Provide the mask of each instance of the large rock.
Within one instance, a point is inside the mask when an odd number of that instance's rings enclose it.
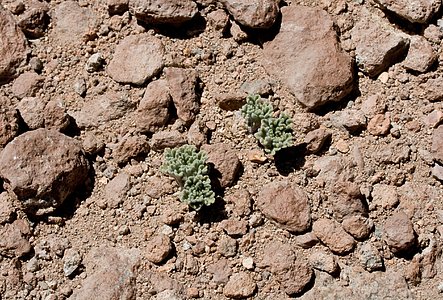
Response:
[[[341,100],[353,90],[353,63],[351,57],[341,49],[335,32],[333,28],[333,21],[330,15],[322,9],[293,5],[281,8],[282,22],[280,31],[273,40],[264,44],[264,53],[263,64],[268,72],[278,77],[291,91],[300,102],[309,109],[313,109],[328,102]]]
[[[13,75],[15,74],[16,68],[18,66],[26,60],[27,50],[26,40],[24,34],[15,22],[13,15],[7,10],[0,5],[0,83],[11,80]]]
[[[432,137],[432,142],[431,151],[435,160],[442,164],[443,164],[443,125],[441,125],[435,129],[434,130]]]
[[[68,299],[73,300],[84,300],[91,299],[91,295],[97,295],[98,299],[121,300],[128,300],[136,298],[136,291],[135,284],[141,257],[139,249],[134,249],[115,248],[103,246],[102,247],[93,249],[86,258],[85,263],[88,276],[83,282],[82,287],[74,292]]]
[[[137,19],[150,24],[167,24],[178,25],[192,19],[198,12],[197,4],[190,0],[129,0],[129,9],[132,15],[134,15]]]
[[[406,251],[412,247],[415,243],[415,234],[412,223],[407,215],[403,212],[396,212],[385,221],[384,226],[384,238],[386,242],[390,248],[392,252],[397,253]]]
[[[58,207],[77,188],[82,185],[88,176],[88,163],[79,142],[67,136],[56,131],[44,129],[39,129],[27,132],[19,136],[9,143],[0,154],[0,176],[3,180],[7,190],[15,195],[22,202],[25,209],[31,212],[43,213]]]
[[[245,0],[241,1],[237,0],[223,0],[221,1],[228,11],[233,17],[237,22],[245,26],[253,28],[268,28],[272,26],[275,22],[279,12],[278,1],[274,0]]]
[[[374,0],[377,2],[383,7],[388,10],[409,21],[415,23],[427,23],[430,19],[440,8],[443,3],[439,0],[418,0],[414,1],[404,0]]]
[[[206,152],[208,156],[208,163],[213,164],[214,168],[212,170],[214,174],[213,178],[215,178],[217,185],[223,188],[233,185],[238,176],[238,174],[241,168],[241,164],[236,150],[230,145],[223,143],[217,143],[210,145],[203,145],[202,150]]]
[[[123,39],[117,46],[115,50],[114,55],[108,66],[107,71],[108,75],[114,80],[120,83],[140,85],[144,84],[148,80],[160,72],[164,64],[163,59],[164,51],[164,47],[160,39],[146,34],[141,34],[139,35],[130,35]]]
[[[261,212],[268,218],[278,223],[278,225],[294,233],[300,233],[307,230],[309,227],[311,222],[310,209],[307,196],[301,188],[291,184],[287,181],[282,181],[278,182],[273,182],[266,185],[261,190],[257,199],[257,205]]]
[[[353,249],[355,245],[355,241],[340,225],[340,224],[332,220],[323,218],[314,222],[313,227],[313,232],[320,240],[323,243],[333,252],[337,254],[344,254],[349,252]]]

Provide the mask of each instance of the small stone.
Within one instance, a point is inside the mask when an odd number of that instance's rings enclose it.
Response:
[[[66,277],[70,277],[78,268],[82,260],[82,259],[78,251],[74,249],[70,248],[66,250],[65,250],[63,258],[64,265],[63,266],[63,270],[64,274]]]
[[[100,152],[104,149],[105,145],[103,138],[91,132],[86,132],[83,141],[82,145],[84,150],[86,154],[93,155],[95,155]]]
[[[333,252],[339,254],[344,254],[350,252],[354,248],[355,244],[355,240],[342,228],[340,224],[334,221],[325,218],[321,218],[314,222],[313,227],[313,232],[319,239],[323,243]]]
[[[291,246],[288,244],[276,240],[266,243],[263,247],[263,259],[257,263],[258,267],[262,268],[269,267],[272,273],[277,274],[284,273],[288,272],[293,265],[296,259],[295,254]]]
[[[381,82],[385,84],[387,83],[390,77],[389,78],[389,73],[387,72],[382,72],[378,77],[377,79]]]
[[[366,125],[366,118],[364,114],[361,110],[350,109],[334,113],[330,118],[333,125],[339,128],[343,128],[353,135],[361,131]]]
[[[107,5],[109,14],[112,15],[119,14],[119,15],[124,13],[125,12],[129,9],[129,0],[107,0]]]
[[[251,197],[248,191],[244,189],[238,189],[240,190],[236,190],[231,194],[229,194],[225,196],[225,201],[228,203],[233,203],[234,207],[233,212],[240,217],[249,215],[251,212]]]
[[[339,267],[336,261],[334,256],[327,253],[321,250],[315,250],[309,257],[309,262],[312,267],[318,270],[328,273],[332,275],[336,274],[339,269]]]
[[[207,153],[208,158],[207,162],[213,165],[213,169],[211,171],[212,176],[210,177],[215,179],[217,183],[221,188],[225,188],[233,185],[235,182],[239,174],[238,174],[241,168],[241,164],[236,151],[235,148],[228,144],[224,143],[216,143],[209,145],[203,145],[201,149]]]
[[[308,232],[308,233],[301,235],[296,236],[295,241],[297,245],[305,249],[307,249],[311,248],[317,244],[319,243],[319,241],[317,237],[312,232]]]
[[[311,267],[310,267],[305,263],[296,261],[288,272],[282,274],[278,276],[280,279],[283,288],[286,293],[291,296],[293,295],[297,295],[303,292],[307,287],[312,280],[314,273]]]
[[[172,249],[170,238],[166,235],[162,234],[161,235],[157,235],[149,240],[145,251],[145,257],[151,262],[155,264],[158,264],[165,260],[168,256]]]
[[[363,101],[361,106],[361,110],[367,118],[373,118],[375,115],[384,113],[386,109],[386,104],[384,99],[382,95],[378,94],[372,94],[374,95],[370,95],[364,100]]]
[[[443,166],[440,165],[436,163],[432,169],[432,176],[439,180],[443,182]]]
[[[102,66],[103,62],[104,64],[104,59],[102,54],[100,53],[93,53],[95,54],[91,55],[87,61],[85,69],[86,69],[86,71],[91,73],[94,72],[99,71]]]
[[[427,24],[434,14],[434,13],[438,12],[441,6],[441,1],[435,0],[410,2],[406,0],[376,0],[384,9],[388,10],[409,21],[412,23],[416,23]]]
[[[144,135],[138,135],[136,136],[130,136],[122,140],[113,151],[113,156],[118,165],[122,165],[126,163],[131,159],[139,160],[146,156],[150,149],[149,143],[147,139]]]
[[[223,33],[226,29],[228,25],[229,19],[229,17],[226,12],[222,9],[218,9],[214,11],[211,11],[207,16],[209,25],[213,27],[214,29]]]
[[[241,236],[246,234],[247,232],[247,222],[244,220],[229,219],[227,220],[223,220],[220,225],[225,230],[228,235],[235,237]]]
[[[387,114],[378,114],[373,117],[369,122],[367,128],[368,132],[373,135],[376,136],[386,135],[389,131],[390,127],[390,116],[387,112]]]
[[[247,156],[248,156],[248,160],[254,163],[258,163],[261,164],[267,161],[267,158],[262,150],[257,149],[253,149],[253,150],[248,151]]]
[[[22,257],[26,255],[32,251],[32,247],[27,237],[30,233],[29,224],[25,221],[21,219],[17,219],[11,224],[5,224],[4,226],[0,226],[0,255],[12,258],[16,257],[17,258]]]
[[[330,139],[332,135],[332,133],[322,128],[320,128],[309,132],[305,137],[304,142],[306,144],[306,149],[309,153],[313,153],[315,154],[319,152],[323,147]]]
[[[49,22],[49,18],[48,13],[50,8],[48,4],[44,2],[35,1],[31,1],[27,6],[26,10],[19,16],[19,20],[18,24],[26,36],[31,39],[37,39],[43,37],[46,29]]]
[[[225,258],[221,258],[214,263],[207,266],[207,269],[208,273],[212,274],[212,282],[216,283],[217,284],[225,284],[227,283],[232,272],[232,271],[229,265],[229,261]]]
[[[236,240],[232,238],[225,236],[224,236],[219,240],[218,251],[219,253],[226,257],[232,257],[236,255],[237,251],[238,244]]]
[[[0,225],[7,223],[10,223],[15,215],[15,211],[10,198],[7,192],[3,192],[1,193],[0,194]]]
[[[78,78],[75,82],[73,86],[74,91],[79,95],[82,97],[86,96],[87,88],[86,82],[84,78]]]
[[[30,67],[37,73],[40,73],[43,69],[43,64],[41,60],[37,57],[32,57],[29,62]]]
[[[2,108],[0,110],[0,149],[7,145],[14,137],[18,135],[19,131],[19,123],[20,117],[18,112],[16,109]]]
[[[26,264],[26,270],[30,272],[34,273],[39,270],[40,270],[40,265],[39,261],[36,257],[32,257]]]
[[[253,295],[257,287],[252,277],[249,273],[240,272],[232,275],[229,279],[223,290],[223,294],[228,298],[241,299],[247,298]]]
[[[443,164],[443,125],[440,125],[440,126],[435,129],[434,129],[432,137],[431,153],[433,154],[434,160],[440,163],[441,164]]]
[[[360,215],[352,215],[354,216],[349,216],[344,218],[342,223],[343,229],[355,238],[360,240],[365,239],[369,236],[373,228],[373,223],[370,219]]]
[[[240,109],[246,102],[246,95],[243,93],[220,93],[216,95],[216,101],[219,107],[224,110],[231,111],[235,111]]]
[[[359,251],[359,258],[360,262],[364,268],[370,272],[371,272],[384,269],[383,259],[378,250],[370,243],[366,243],[361,246],[361,247]]]
[[[411,43],[405,60],[403,63],[405,67],[410,70],[422,73],[428,71],[437,60],[437,55],[434,51],[431,44],[423,37],[413,35],[415,36],[411,36]]]
[[[392,251],[396,254],[409,250],[415,243],[415,234],[412,223],[407,215],[403,212],[395,212],[392,216],[388,217],[384,224],[384,239]]]
[[[242,262],[243,267],[244,267],[249,270],[252,270],[254,267],[254,262],[252,257],[247,257],[243,259]]]
[[[424,123],[430,128],[436,128],[443,120],[443,112],[440,110],[433,110],[432,112],[427,115],[423,118]]]
[[[163,131],[160,131],[154,134],[153,135],[150,141],[150,146],[152,150],[157,151],[164,150],[162,149],[169,148],[174,148],[186,144],[187,140],[185,135],[176,130],[166,131],[167,130]]]
[[[160,24],[179,25],[187,21],[190,21],[198,12],[197,4],[193,1],[189,0],[156,0],[152,1],[134,0],[129,0],[129,8],[131,15],[135,16],[139,20],[147,24]]]
[[[31,97],[35,96],[42,86],[44,78],[36,73],[34,72],[25,72],[18,77],[14,82],[12,89],[13,94],[18,98],[21,99],[25,97]]]
[[[125,198],[126,194],[131,187],[130,180],[130,176],[124,172],[121,172],[115,177],[105,186],[104,191],[105,195],[104,200],[107,206],[112,209],[116,209],[122,203]]]
[[[252,28],[268,28],[272,26],[276,20],[279,12],[278,1],[274,0],[259,0],[261,1],[253,0],[243,1],[239,2],[234,0],[222,0],[221,2],[226,8],[236,21],[245,26]]]
[[[339,139],[334,145],[337,150],[341,153],[348,153],[350,149],[349,150],[349,146],[348,142],[342,139]]]
[[[372,199],[372,205],[383,208],[383,210],[396,208],[395,207],[399,204],[399,196],[397,192],[397,188],[394,186],[383,184],[375,184],[371,193]]]

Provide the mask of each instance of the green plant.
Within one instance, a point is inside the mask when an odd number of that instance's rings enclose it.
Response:
[[[241,109],[242,116],[246,119],[249,131],[252,133],[256,132],[261,125],[261,121],[268,118],[272,117],[273,110],[272,105],[268,102],[264,101],[259,95],[248,95],[245,103]]]
[[[180,198],[182,202],[186,203],[195,210],[199,210],[204,205],[209,205],[215,202],[215,195],[211,188],[210,179],[208,175],[208,168],[206,164],[207,156],[203,151],[198,151],[195,146],[189,145],[184,145],[177,148],[165,150],[165,160],[161,168],[161,171],[175,178],[181,187],[182,190]]]
[[[277,118],[272,117],[267,119],[262,119],[261,125],[259,129],[254,135],[258,140],[260,144],[264,147],[266,153],[269,153],[274,156],[276,152],[293,144],[292,131],[291,125],[292,123],[291,119],[287,115],[282,115]]]

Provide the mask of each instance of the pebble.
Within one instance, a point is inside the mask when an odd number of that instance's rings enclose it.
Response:
[[[65,251],[63,258],[63,271],[65,276],[68,277],[72,275],[78,268],[82,260],[82,259],[78,251],[74,249],[70,248],[66,250]]]
[[[242,262],[243,267],[244,267],[249,270],[252,270],[254,267],[254,261],[252,257],[247,257],[243,259]]]

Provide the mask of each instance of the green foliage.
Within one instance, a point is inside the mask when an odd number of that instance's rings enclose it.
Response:
[[[206,164],[207,157],[206,153],[197,150],[195,146],[189,145],[184,145],[177,148],[165,150],[165,160],[161,168],[161,171],[175,178],[183,189],[181,196],[181,201],[186,203],[193,208],[198,210],[204,205],[209,205],[215,202],[215,195],[211,188],[210,179],[208,175],[208,168]]]
[[[258,131],[254,135],[258,140],[260,144],[264,147],[266,153],[269,153],[274,156],[276,152],[293,144],[292,131],[291,125],[292,123],[291,119],[287,115],[282,115],[277,118],[272,117],[267,119],[263,119],[260,127]]]
[[[265,102],[259,95],[248,95],[246,100],[246,104],[241,108],[241,112],[242,116],[246,119],[249,130],[253,133],[257,131],[261,124],[262,120],[272,117],[273,110],[272,106],[269,102]]]

